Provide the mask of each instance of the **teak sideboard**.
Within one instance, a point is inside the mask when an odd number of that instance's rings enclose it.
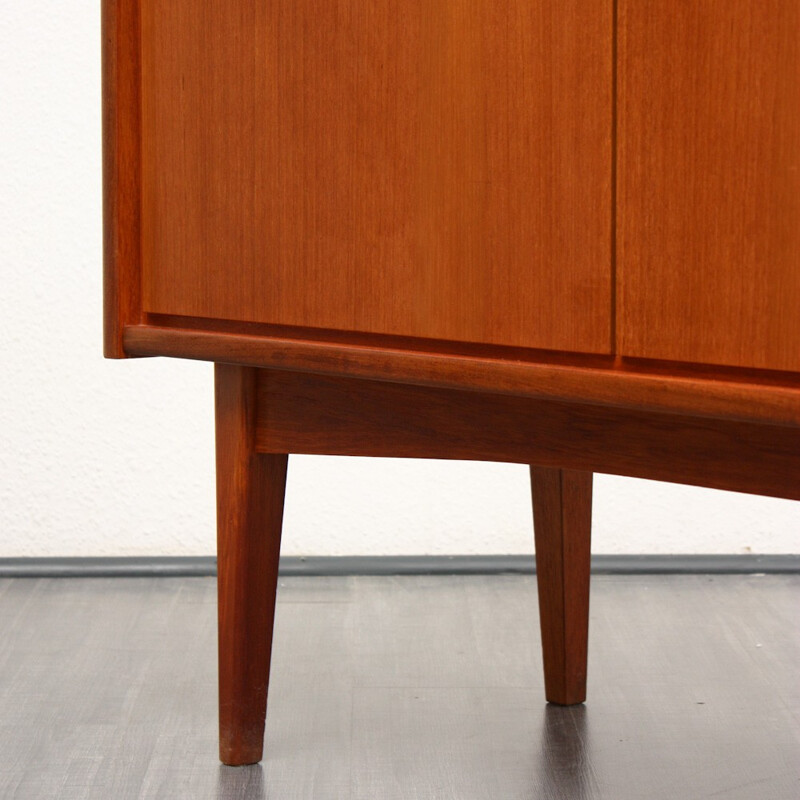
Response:
[[[105,352],[108,357],[169,356],[216,362],[219,619],[220,751],[223,762],[240,765],[261,759],[287,459],[293,453],[497,460],[530,464],[547,701],[569,705],[585,700],[592,480],[595,471],[800,499],[800,4],[795,0],[387,0],[103,0]]]

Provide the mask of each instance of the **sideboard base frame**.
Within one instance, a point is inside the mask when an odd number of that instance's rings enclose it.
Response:
[[[547,399],[330,376],[284,370],[255,369],[256,412],[255,443],[258,452],[498,461],[613,474],[800,500],[800,428],[600,405],[596,403]]]
[[[530,465],[546,700],[566,705],[584,702],[586,695],[592,484],[593,471],[607,472],[800,499],[800,432],[798,428],[634,410],[588,404],[217,363],[215,368],[218,538],[220,757],[228,765],[256,763],[262,756],[288,454],[293,453],[508,461]]]

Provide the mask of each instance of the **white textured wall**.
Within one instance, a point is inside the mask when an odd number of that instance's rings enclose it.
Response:
[[[103,361],[101,357],[101,254],[99,68],[99,0],[73,0],[69,2],[0,2],[0,358],[0,556],[45,555],[203,554],[214,552],[212,417],[212,366],[163,360]],[[291,463],[283,550],[287,554],[514,553],[533,550],[526,468],[506,465],[296,457]],[[800,504],[599,475],[596,480],[594,551],[605,553],[680,553],[799,552]]]

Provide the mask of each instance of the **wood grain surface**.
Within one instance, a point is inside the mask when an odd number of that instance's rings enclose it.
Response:
[[[790,498],[800,500],[800,429],[674,415],[472,392],[423,387],[259,369],[256,447],[260,452],[456,459],[500,461],[609,473]]]
[[[611,339],[611,106],[612,0],[449,0],[433,4],[419,0],[348,0],[336,4],[286,0],[263,4],[240,0],[142,0],[143,215],[144,303],[145,311],[587,352],[609,352]]]
[[[363,345],[173,328],[142,325],[126,328],[124,338],[126,352],[139,355],[162,355],[365,378],[424,385],[468,389],[533,398],[547,398],[650,411],[659,411],[696,416],[800,426],[800,386],[787,375],[780,382],[773,376],[741,374],[715,375],[686,369],[679,375],[668,368],[610,364],[604,368],[566,359],[559,363],[462,355],[445,352],[395,349],[390,346]]]
[[[287,464],[286,454],[262,455],[255,452],[256,397],[254,369],[218,364],[215,369],[216,440],[217,466],[217,509],[219,704],[220,758],[223,763],[233,765],[255,763],[261,760],[266,711]]]
[[[104,355],[109,358],[121,358],[125,356],[122,339],[124,326],[139,323],[141,316],[141,263],[140,196],[141,162],[139,0],[101,0],[102,33],[102,96],[103,166]]]
[[[536,557],[536,564],[546,697],[549,702],[566,706],[586,701],[589,612],[593,473],[531,466],[530,470]]]
[[[619,0],[618,57],[618,209],[617,213],[618,341],[621,355],[800,371],[800,4],[795,0],[725,0],[698,2]]]

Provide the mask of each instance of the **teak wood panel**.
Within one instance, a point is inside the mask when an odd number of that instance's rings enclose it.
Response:
[[[619,0],[618,55],[618,339],[621,355],[800,371],[800,3],[793,0],[706,0],[697,3],[668,0]]]
[[[168,3],[142,0],[143,216],[143,310],[151,312],[588,352],[609,352],[611,337],[612,0],[349,0],[325,4],[310,0],[178,0]]]

